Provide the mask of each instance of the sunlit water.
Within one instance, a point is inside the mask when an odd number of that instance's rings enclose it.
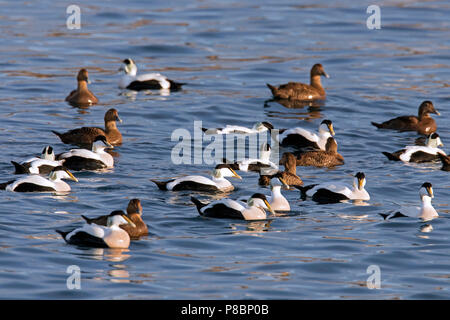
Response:
[[[26,299],[330,299],[449,299],[450,260],[449,177],[438,164],[408,165],[387,161],[380,151],[393,151],[414,143],[417,134],[377,130],[369,121],[381,121],[403,114],[416,114],[420,101],[431,99],[442,115],[436,119],[445,150],[449,144],[449,59],[450,5],[444,1],[381,1],[382,30],[368,30],[366,24],[368,2],[340,1],[330,6],[327,2],[219,1],[108,1],[101,4],[77,1],[81,8],[81,30],[66,29],[66,4],[53,1],[25,2],[1,1],[0,98],[0,182],[14,178],[10,160],[21,160],[38,153],[50,143],[58,153],[69,149],[50,130],[62,131],[85,125],[102,126],[105,110],[116,107],[122,119],[123,146],[116,148],[116,168],[105,173],[78,172],[79,183],[70,182],[73,191],[68,195],[0,193],[0,297]],[[175,165],[171,163],[172,131],[180,127],[192,132],[195,119],[208,128],[232,124],[251,126],[257,121],[268,120],[280,129],[298,126],[316,130],[322,119],[331,119],[335,125],[336,137],[346,164],[333,170],[298,167],[298,173],[307,184],[335,180],[351,183],[353,173],[364,170],[371,199],[364,207],[348,203],[322,205],[300,200],[298,191],[283,191],[291,203],[292,212],[263,222],[202,219],[190,201],[190,192],[174,193],[159,191],[149,179],[162,179],[191,173],[208,175],[212,165]],[[54,229],[82,225],[80,214],[95,216],[124,208],[133,197],[141,198],[150,235],[132,243],[128,250],[84,249],[65,244]],[[265,83],[280,84],[289,81],[307,81],[310,67],[319,61],[332,78],[322,80],[329,96],[321,108],[287,108],[272,101]],[[164,96],[157,92],[122,95],[117,86],[119,62],[128,57],[135,59],[141,72],[157,71],[186,84],[183,91]],[[402,206],[419,205],[418,189],[425,180],[434,184],[434,205],[441,217],[426,224],[411,218],[384,222],[378,213],[394,212]],[[90,87],[101,103],[88,109],[76,109],[63,102],[66,95],[76,86],[75,75],[82,66],[88,69],[92,83]],[[237,197],[258,191],[268,194],[270,190],[257,186],[257,174],[242,173],[243,181],[232,180],[237,189],[230,196]],[[67,266],[76,265],[81,268],[81,290],[67,290]],[[381,269],[381,290],[366,288],[368,266],[375,265]],[[213,197],[197,194],[204,201]]]

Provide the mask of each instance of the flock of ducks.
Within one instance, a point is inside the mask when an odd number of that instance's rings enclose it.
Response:
[[[296,172],[297,166],[334,167],[344,164],[344,157],[338,153],[332,120],[322,120],[316,134],[301,127],[278,129],[278,143],[285,148],[291,148],[292,152],[284,152],[278,164],[270,161],[271,147],[266,142],[262,147],[258,158],[234,161],[223,159],[223,163],[217,164],[210,177],[190,175],[165,181],[152,180],[160,190],[169,191],[189,190],[210,193],[231,192],[235,188],[227,178],[243,179],[235,171],[259,172],[259,185],[270,186],[271,196],[258,193],[237,199],[223,198],[206,204],[192,196],[191,200],[197,208],[199,215],[204,217],[255,220],[268,219],[266,210],[275,216],[277,211],[291,211],[291,206],[280,189],[298,189],[303,200],[309,198],[319,203],[334,203],[351,200],[364,201],[370,200],[370,194],[365,190],[366,178],[364,172],[356,172],[352,186],[339,181],[305,185]],[[33,157],[21,162],[11,161],[15,168],[15,174],[28,174],[23,177],[0,184],[0,190],[19,192],[69,192],[71,186],[63,180],[79,181],[70,171],[97,170],[114,167],[114,158],[105,150],[122,144],[122,135],[117,127],[117,122],[122,122],[116,109],[112,108],[104,114],[104,128],[94,127],[77,128],[63,133],[52,131],[64,143],[80,147],[55,155],[52,146],[45,147],[40,157]],[[108,215],[92,218],[82,216],[86,223],[81,227],[68,231],[56,230],[67,243],[82,246],[116,248],[128,248],[131,241],[148,234],[148,228],[142,219],[142,207],[139,199],[133,199],[128,204],[127,213],[121,210],[114,210]],[[437,126],[430,113],[439,115],[431,101],[425,101],[419,106],[418,116],[403,116],[380,123],[371,123],[378,128],[405,131],[414,131],[427,136],[426,146],[408,146],[396,152],[382,152],[390,160],[408,162],[426,162],[440,160],[443,164],[442,170],[450,171],[450,158],[439,147],[443,145],[437,132]],[[315,64],[310,71],[310,84],[291,82],[278,86],[268,85],[275,100],[308,101],[322,100],[327,97],[321,82],[321,76],[329,77],[321,64]],[[132,59],[125,59],[119,70],[124,73],[119,82],[119,88],[136,91],[145,90],[180,90],[184,84],[169,79],[159,73],[137,75],[137,67]],[[408,216],[429,220],[438,216],[430,201],[434,197],[432,185],[426,181],[419,190],[422,206],[413,212],[397,212],[393,214],[380,214],[386,219]],[[64,99],[71,105],[84,107],[98,103],[98,99],[88,88],[88,71],[82,68],[77,75],[78,86]],[[225,135],[247,135],[273,131],[275,126],[268,122],[258,122],[251,128],[228,125],[222,128],[202,128],[204,134]],[[281,171],[279,165],[285,166]]]

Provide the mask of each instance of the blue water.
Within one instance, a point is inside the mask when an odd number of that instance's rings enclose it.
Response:
[[[413,132],[382,131],[370,125],[370,121],[382,121],[402,114],[415,114],[422,100],[431,100],[442,115],[436,119],[445,150],[450,143],[449,83],[450,5],[445,1],[381,1],[381,30],[368,30],[366,9],[372,2],[339,1],[331,4],[326,1],[241,1],[234,3],[219,1],[111,1],[76,1],[81,9],[81,30],[66,29],[66,3],[51,1],[0,1],[2,45],[0,51],[0,183],[14,178],[10,160],[22,160],[38,153],[50,143],[58,153],[69,149],[50,130],[62,131],[82,126],[102,126],[105,111],[114,106],[124,121],[119,127],[124,137],[123,145],[116,148],[115,169],[103,173],[77,172],[79,183],[69,182],[73,190],[69,195],[0,193],[0,298],[38,299],[450,299],[450,264],[449,175],[438,164],[406,165],[387,161],[381,151],[393,151],[414,143],[418,136]],[[301,126],[315,131],[323,118],[333,120],[340,151],[346,164],[336,169],[298,168],[297,172],[307,184],[335,180],[351,182],[353,173],[364,170],[371,199],[365,207],[348,203],[322,205],[300,200],[298,191],[283,191],[294,209],[289,213],[263,222],[202,219],[189,199],[191,192],[174,193],[159,191],[149,179],[163,179],[190,174],[209,174],[212,165],[175,165],[171,162],[172,132],[179,127],[193,133],[194,121],[201,120],[206,128],[232,124],[249,126],[264,119],[281,128]],[[145,221],[149,226],[150,236],[133,242],[128,250],[83,249],[65,244],[55,229],[82,225],[80,214],[94,216],[125,208],[131,198],[141,198]],[[307,82],[310,67],[320,61],[331,78],[322,80],[328,95],[324,105],[313,108],[288,108],[271,101],[265,83]],[[164,96],[155,91],[123,96],[118,88],[120,62],[126,58],[134,58],[141,72],[159,71],[172,79],[187,83],[183,91]],[[425,180],[434,184],[434,205],[441,217],[427,223],[433,230],[425,233],[424,223],[414,220],[384,221],[377,213],[392,212],[402,206],[419,205],[418,189]],[[101,102],[87,109],[72,108],[63,99],[76,86],[75,75],[82,66],[88,69],[91,80],[90,88]],[[270,190],[258,186],[256,174],[242,173],[243,181],[232,180],[237,189],[229,196],[236,197]],[[69,265],[78,265],[81,271],[81,289],[69,290],[66,285]],[[367,289],[368,266],[377,265],[381,272],[381,289]],[[201,194],[197,195],[205,201],[213,197]]]

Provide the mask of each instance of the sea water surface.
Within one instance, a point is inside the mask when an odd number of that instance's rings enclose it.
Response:
[[[0,192],[0,298],[27,299],[450,299],[450,266],[449,173],[440,170],[440,164],[408,165],[388,161],[380,152],[393,151],[415,143],[417,133],[378,130],[369,123],[416,112],[422,100],[431,100],[442,115],[435,117],[445,150],[449,150],[450,4],[446,1],[380,1],[381,30],[368,30],[366,23],[370,1],[177,1],[75,1],[81,10],[81,29],[67,29],[67,7],[73,2],[39,1],[0,1],[0,183],[15,178],[10,160],[19,161],[38,154],[49,144],[59,153],[72,148],[63,144],[50,130],[64,131],[81,126],[102,126],[105,111],[114,106],[123,120],[119,126],[124,138],[123,146],[115,148],[115,168],[104,172],[76,172],[79,183],[69,182],[73,191],[66,195]],[[195,120],[207,127],[219,127],[228,124],[251,126],[257,121],[269,121],[277,128],[303,127],[315,131],[323,119],[333,120],[340,153],[345,157],[345,165],[334,169],[298,167],[297,172],[306,184],[335,180],[351,183],[356,171],[364,171],[371,200],[362,206],[349,203],[318,205],[309,200],[301,201],[298,190],[284,191],[293,211],[264,221],[251,222],[200,218],[190,199],[191,192],[162,192],[150,180],[193,174],[210,175],[212,164],[174,165],[170,154],[177,142],[170,138],[175,129],[184,129],[193,134]],[[132,197],[141,199],[150,234],[124,250],[80,248],[66,244],[55,230],[83,225],[80,215],[95,216],[124,208]],[[322,63],[330,78],[322,80],[328,97],[322,106],[284,106],[272,101],[266,83],[281,84],[290,81],[309,82],[309,70],[314,63]],[[167,95],[157,92],[123,93],[118,87],[118,70],[124,58],[134,58],[140,72],[160,72],[177,81],[187,83],[182,91]],[[433,183],[435,194],[433,204],[441,217],[426,223],[411,218],[383,221],[379,213],[394,212],[403,206],[419,206],[418,190],[425,181]],[[76,74],[81,67],[87,68],[92,82],[89,86],[101,102],[84,110],[70,106],[63,100],[76,85]],[[233,193],[216,197],[196,193],[204,202],[225,196],[237,197],[270,190],[258,186],[256,173],[241,173],[243,180],[230,179],[237,188]],[[67,267],[77,265],[81,273],[81,289],[69,289]],[[367,288],[370,266],[380,269],[381,289]]]

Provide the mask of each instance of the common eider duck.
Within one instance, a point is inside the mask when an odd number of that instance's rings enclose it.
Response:
[[[428,135],[436,131],[437,127],[435,120],[431,118],[430,113],[441,115],[434,107],[433,103],[430,101],[423,101],[419,107],[418,112],[418,116],[402,116],[380,123],[371,122],[375,127],[383,129],[392,129],[402,131],[417,131],[419,134]]]
[[[278,171],[278,165],[270,161],[271,149],[270,144],[264,143],[261,147],[260,153],[260,157],[256,159],[251,158],[238,161],[231,163],[224,158],[224,163],[229,163],[233,170],[237,170],[247,172],[249,171],[260,172],[263,170],[273,170]]]
[[[208,192],[228,192],[234,190],[234,187],[225,177],[234,177],[239,179],[243,179],[227,164],[218,164],[214,170],[211,179],[201,176],[192,175],[161,182],[154,180],[150,180],[157,185],[160,190],[178,191],[183,190],[188,190]]]
[[[342,155],[337,152],[337,143],[334,138],[330,137],[327,141],[325,151],[320,150],[316,150],[308,151],[301,153],[297,156],[296,165],[299,166],[304,166],[327,167],[333,167],[344,164],[344,159]]]
[[[306,148],[310,147],[314,149],[326,150],[327,139],[335,135],[333,124],[331,120],[323,120],[320,125],[318,130],[318,134],[313,133],[307,130],[300,127],[293,128],[282,132],[279,136],[279,141],[283,147],[292,146],[298,148]]]
[[[181,90],[183,83],[176,82],[167,78],[159,73],[153,73],[145,74],[137,76],[137,67],[133,60],[128,58],[124,60],[122,65],[119,69],[119,71],[123,71],[125,73],[122,77],[119,82],[119,87],[122,89],[127,89],[136,91],[145,90],[150,90],[169,89],[173,91]]]
[[[421,163],[434,161],[440,159],[439,154],[446,156],[446,153],[442,150],[437,147],[444,146],[438,134],[436,132],[429,135],[427,139],[426,146],[407,146],[403,149],[397,151],[393,153],[381,152],[390,160],[397,161]]]
[[[87,106],[92,105],[98,103],[98,99],[88,88],[87,84],[90,83],[88,79],[88,71],[85,69],[81,69],[78,74],[77,77],[78,86],[76,90],[71,91],[71,93],[64,99],[69,103],[74,106]]]
[[[143,236],[148,235],[148,227],[142,219],[142,211],[143,211],[140,199],[133,199],[129,201],[127,209],[127,216],[134,224],[134,226],[128,224],[120,225],[120,227],[127,232],[132,240],[135,240]],[[109,215],[105,215],[94,218],[89,218],[83,215],[80,216],[89,224],[94,224],[106,226]]]
[[[16,163],[18,162],[11,161],[15,168],[15,174],[23,174],[27,173],[32,174],[47,174],[51,172],[54,168],[62,165],[62,161],[55,161],[55,157],[53,149],[51,146],[47,146],[42,150],[41,158],[33,157],[26,160],[21,163]]]
[[[277,87],[267,84],[273,95],[275,99],[279,99],[300,100],[304,101],[319,100],[323,100],[327,97],[324,89],[322,86],[320,77],[324,76],[329,79],[329,76],[324,70],[323,66],[320,64],[315,64],[312,68],[310,72],[310,85],[305,84],[296,82],[290,82],[286,84],[281,85]]]
[[[108,143],[114,146],[120,145],[122,142],[122,136],[116,125],[116,121],[122,122],[118,115],[118,111],[114,108],[110,108],[105,114],[104,119],[105,125],[105,129],[100,128],[96,127],[84,127],[71,130],[64,133],[60,133],[55,131],[51,131],[55,134],[60,138],[63,143],[90,147],[96,137],[100,135],[104,135],[107,139]]]
[[[103,150],[109,148],[113,148],[113,146],[107,142],[105,135],[98,135],[94,140],[91,150],[83,149],[72,149],[69,151],[61,154],[57,156],[57,159],[63,161],[64,166],[71,170],[77,171],[84,170],[95,170],[107,168],[113,168],[114,164],[114,160],[112,156],[108,153]]]
[[[265,210],[269,210],[274,215],[276,214],[263,194],[259,193],[255,193],[248,199],[247,203],[230,199],[223,199],[214,201],[208,204],[204,204],[194,197],[191,197],[191,201],[195,204],[200,215],[204,217],[249,220],[262,220],[268,218]]]
[[[434,198],[433,188],[431,183],[425,181],[422,185],[419,191],[421,202],[421,207],[408,207],[402,208],[400,212],[397,212],[393,214],[380,214],[385,220],[390,219],[404,217],[409,217],[418,218],[427,221],[431,220],[439,216],[437,212],[434,208],[431,203],[432,198]]]
[[[67,232],[56,230],[63,238],[66,242],[66,243],[85,247],[104,248],[125,249],[129,247],[130,243],[130,237],[126,231],[119,227],[121,225],[128,224],[134,227],[134,223],[127,217],[123,211],[114,211],[107,217],[107,225],[103,226],[95,224],[86,224],[69,232]]]
[[[5,183],[0,184],[0,190],[12,191],[17,192],[68,192],[71,190],[70,186],[65,182],[61,179],[69,179],[78,182],[77,178],[74,177],[67,169],[62,166],[58,166],[53,169],[50,173],[48,179],[41,176],[33,174],[16,180],[12,180]]]
[[[309,185],[304,187],[296,186],[301,192],[302,199],[306,200],[306,197],[311,197],[313,201],[321,203],[335,203],[346,200],[370,200],[370,195],[364,188],[366,181],[364,173],[359,172],[355,175],[355,179],[352,187],[346,184],[339,182],[329,182],[318,184]]]
[[[276,176],[281,176],[285,183],[290,186],[299,186],[303,185],[303,182],[296,172],[296,158],[293,154],[289,153],[285,153],[280,160],[280,164],[285,167],[285,171],[280,171],[274,174],[270,175],[260,175],[258,183],[264,186],[268,186],[272,178]]]
[[[267,131],[273,130],[274,128],[273,126],[270,122],[264,121],[260,122],[257,122],[252,128],[242,127],[244,126],[231,125],[227,125],[223,128],[202,128],[202,131],[206,134],[246,134],[261,133]]]
[[[450,156],[446,156],[440,153],[438,153],[438,155],[443,165],[441,169],[441,170],[446,171],[450,171]]]

